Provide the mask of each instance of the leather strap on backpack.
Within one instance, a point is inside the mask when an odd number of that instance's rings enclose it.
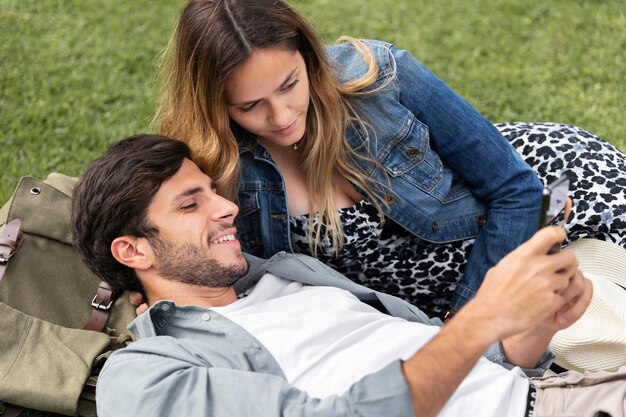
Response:
[[[102,331],[108,319],[112,305],[117,297],[117,295],[105,281],[101,281],[96,294],[93,299],[91,304],[93,308],[90,318],[84,326],[83,329],[88,330],[98,331],[98,332]]]
[[[14,219],[6,224],[3,234],[0,238],[0,281],[1,281],[10,259],[17,250],[22,240],[21,223],[20,219]]]

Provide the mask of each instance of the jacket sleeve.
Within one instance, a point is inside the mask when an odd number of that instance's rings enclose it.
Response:
[[[401,104],[408,109],[423,123],[428,126],[431,145],[444,163],[448,166],[467,184],[473,195],[488,206],[487,221],[477,236],[466,266],[464,275],[455,293],[452,303],[453,307],[459,308],[474,295],[489,268],[494,265],[505,255],[532,236],[538,227],[542,185],[538,177],[494,126],[468,103],[418,61],[409,52],[390,46],[395,59],[397,75],[395,82],[399,83]]]
[[[394,361],[379,371],[366,377],[352,386],[344,395],[317,399],[287,383],[284,378],[272,374],[240,370],[224,367],[212,367],[201,364],[191,355],[165,356],[137,348],[137,344],[116,352],[107,362],[98,380],[96,401],[98,415],[102,417],[147,416],[155,417],[182,416],[246,417],[250,416],[277,417],[307,416],[311,417],[342,416],[404,416],[413,415],[411,400],[401,369],[401,361]]]

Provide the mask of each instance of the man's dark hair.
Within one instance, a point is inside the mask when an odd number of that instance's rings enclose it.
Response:
[[[111,253],[111,245],[114,239],[126,235],[138,237],[152,237],[159,231],[148,221],[147,210],[153,198],[163,183],[177,173],[185,158],[190,158],[189,148],[183,142],[163,136],[146,134],[129,137],[111,146],[105,155],[89,164],[74,190],[73,205],[71,220],[74,244],[83,261],[96,275],[106,282],[115,290],[142,290],[133,270],[115,260]]]

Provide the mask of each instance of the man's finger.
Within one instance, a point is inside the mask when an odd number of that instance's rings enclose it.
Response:
[[[583,277],[583,288],[580,294],[569,302],[566,307],[560,310],[557,314],[557,321],[563,325],[568,326],[572,324],[582,316],[589,304],[591,300],[593,292],[593,287],[591,282]]]
[[[533,253],[538,254],[547,254],[549,249],[556,245],[560,245],[565,240],[566,236],[565,230],[563,228],[556,226],[548,226],[541,229],[537,232],[526,242],[520,247],[524,247]]]

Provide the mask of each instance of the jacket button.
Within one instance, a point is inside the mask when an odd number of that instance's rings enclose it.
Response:
[[[383,198],[385,202],[385,203],[389,204],[393,203],[394,199],[395,198],[391,195],[385,195]]]
[[[432,223],[432,224],[431,228],[433,232],[436,232],[438,228],[438,226],[436,222]]]
[[[419,154],[419,152],[417,148],[413,147],[408,147],[410,148],[407,148],[406,152],[409,157],[414,158],[418,156]]]
[[[477,224],[480,226],[484,226],[488,220],[483,216],[482,215],[477,217]]]

